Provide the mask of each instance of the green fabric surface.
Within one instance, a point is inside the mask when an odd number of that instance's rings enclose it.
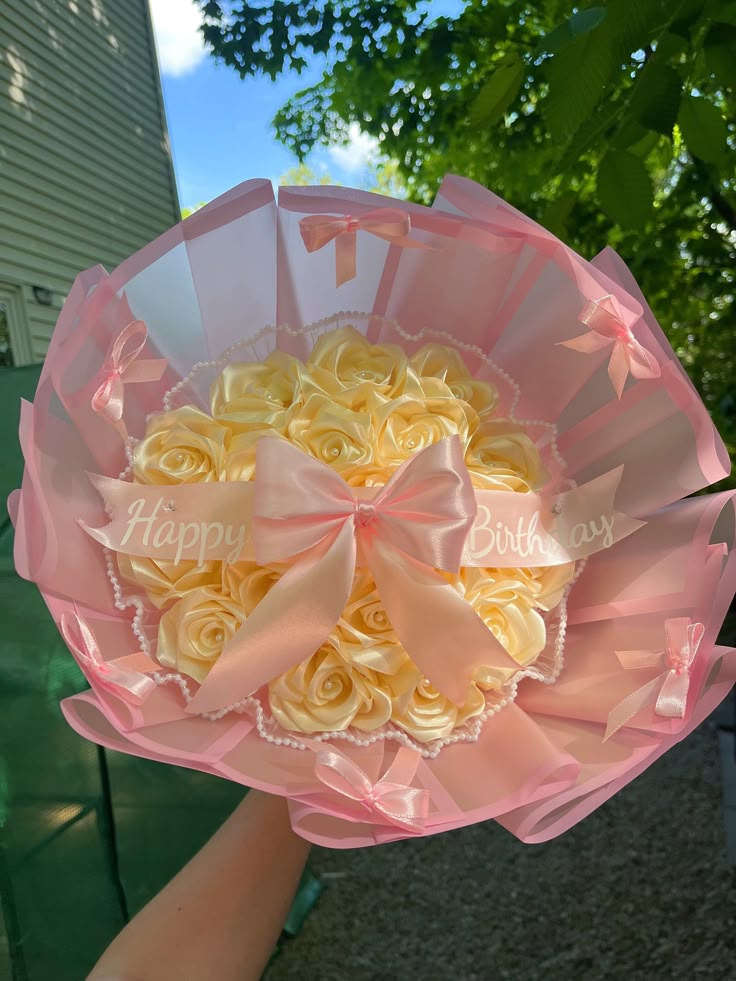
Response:
[[[17,436],[21,397],[32,401],[41,368],[0,369],[0,623],[0,889],[3,915],[0,919],[0,978],[24,981],[80,981],[125,922],[158,891],[208,839],[242,798],[243,787],[205,774],[100,749],[77,735],[64,721],[59,705],[60,700],[88,686],[64,644],[36,587],[16,576],[12,555],[13,531],[4,505],[9,493],[21,483],[23,464]],[[290,935],[298,931],[320,890],[312,877],[306,875],[287,925]]]

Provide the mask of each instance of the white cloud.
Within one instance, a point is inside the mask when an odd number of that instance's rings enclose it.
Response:
[[[374,161],[378,153],[378,140],[362,131],[357,123],[351,123],[348,130],[348,142],[344,145],[332,145],[327,148],[327,152],[335,163],[346,172],[358,172]]]
[[[198,29],[202,22],[202,13],[192,0],[150,0],[150,5],[160,67],[162,74],[177,77],[194,71],[208,54],[201,34]]]

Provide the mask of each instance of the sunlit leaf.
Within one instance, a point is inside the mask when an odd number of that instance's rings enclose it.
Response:
[[[478,125],[489,125],[497,120],[515,99],[524,77],[524,63],[520,61],[515,63],[497,68],[483,86],[471,110],[471,121]]]

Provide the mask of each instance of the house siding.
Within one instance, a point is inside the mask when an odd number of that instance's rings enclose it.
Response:
[[[147,0],[2,0],[0,7],[0,284],[20,291],[30,342],[16,362],[43,359],[60,307],[77,273],[99,262],[109,270],[179,220],[179,209]],[[38,304],[33,286],[53,291],[52,306]]]

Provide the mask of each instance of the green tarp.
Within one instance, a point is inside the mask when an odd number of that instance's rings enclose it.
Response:
[[[0,978],[15,981],[80,981],[122,925],[180,869],[221,823],[243,796],[242,787],[201,773],[103,750],[80,738],[63,720],[58,701],[88,687],[57,631],[35,586],[17,577],[12,561],[12,530],[4,504],[9,492],[20,485],[23,463],[17,441],[20,398],[32,400],[40,368],[0,369],[0,744],[0,886],[3,916],[0,920]],[[320,890],[315,880],[306,875],[285,932],[295,933]]]

